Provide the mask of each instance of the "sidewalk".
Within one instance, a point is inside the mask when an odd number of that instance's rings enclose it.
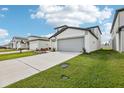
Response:
[[[16,50],[18,51],[14,51],[6,52],[0,52],[0,54],[8,54],[15,53],[19,53],[21,51]],[[25,52],[30,51],[32,50],[22,50],[22,52]]]

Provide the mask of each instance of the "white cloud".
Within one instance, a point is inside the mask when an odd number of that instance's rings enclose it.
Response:
[[[4,45],[9,43],[10,41],[10,39],[2,39],[4,40],[0,41],[0,45]]]
[[[32,33],[27,33],[27,36],[30,36],[31,34]]]
[[[1,29],[0,27],[0,38],[6,38],[4,37],[8,36],[8,31],[5,29]]]
[[[47,23],[51,24],[55,26],[65,25],[78,26],[82,24],[89,23],[93,23],[99,21],[101,22],[102,21],[107,19],[111,17],[112,13],[112,9],[107,7],[105,7],[105,8],[101,10],[99,7],[90,5],[81,5],[83,6],[79,5],[71,6],[72,5],[62,6],[50,5],[48,6],[40,6],[37,10],[36,12],[31,14],[31,18],[33,19],[37,18],[38,19],[45,19]]]
[[[6,8],[1,8],[1,11],[8,11],[10,9]]]
[[[100,19],[102,20],[110,18],[112,14],[113,9],[106,7],[105,7],[103,11],[101,13]]]
[[[103,25],[102,40],[102,43],[106,43],[106,42],[110,41],[111,37],[110,31],[112,24],[113,23],[107,23]]]
[[[3,42],[3,44],[8,44],[10,41],[10,39],[5,39]]]
[[[49,33],[51,34],[41,35],[41,37],[49,37],[53,35],[55,33]]]
[[[2,14],[0,14],[0,18],[3,18],[5,16]]]
[[[2,12],[7,11],[8,11],[8,8],[0,8],[0,11],[4,11]],[[5,15],[1,13],[0,14],[0,18],[6,17],[5,16]]]

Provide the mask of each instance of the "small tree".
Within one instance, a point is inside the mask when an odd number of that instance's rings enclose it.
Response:
[[[22,48],[17,49],[20,51],[21,54],[23,49]]]
[[[20,42],[20,48],[18,49],[20,52],[21,54],[23,49],[22,47],[22,44],[26,43],[22,40]]]

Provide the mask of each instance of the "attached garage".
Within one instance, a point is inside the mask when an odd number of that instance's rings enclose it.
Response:
[[[32,41],[34,42],[29,42],[29,49],[34,50],[38,49],[39,47],[39,42],[37,41]]]
[[[57,50],[55,51],[71,52],[83,52],[83,50],[84,48],[87,53],[97,50],[101,48],[100,46],[101,38],[101,32],[99,27],[97,26],[92,27],[88,28],[84,28],[74,27],[64,25],[64,26],[59,27],[55,28],[57,30],[55,34],[50,37],[50,40],[51,48]],[[54,40],[55,42],[52,41]]]
[[[44,48],[49,48],[49,39],[46,37],[32,36],[30,36],[28,37],[29,41],[29,48],[30,50],[34,50]]]
[[[65,51],[70,52],[81,52],[84,47],[84,38],[83,37],[79,37],[77,38],[72,38],[62,39],[58,40],[57,44],[58,48],[58,51],[64,51],[67,52]]]

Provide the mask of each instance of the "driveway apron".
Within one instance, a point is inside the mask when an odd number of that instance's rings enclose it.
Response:
[[[33,56],[20,58],[9,60],[4,61],[0,61],[0,87],[4,87],[8,85],[18,81],[22,79],[26,78],[30,76],[45,70],[54,66],[61,63],[66,61],[80,54],[81,53],[65,52],[50,52],[48,53],[42,54]]]

